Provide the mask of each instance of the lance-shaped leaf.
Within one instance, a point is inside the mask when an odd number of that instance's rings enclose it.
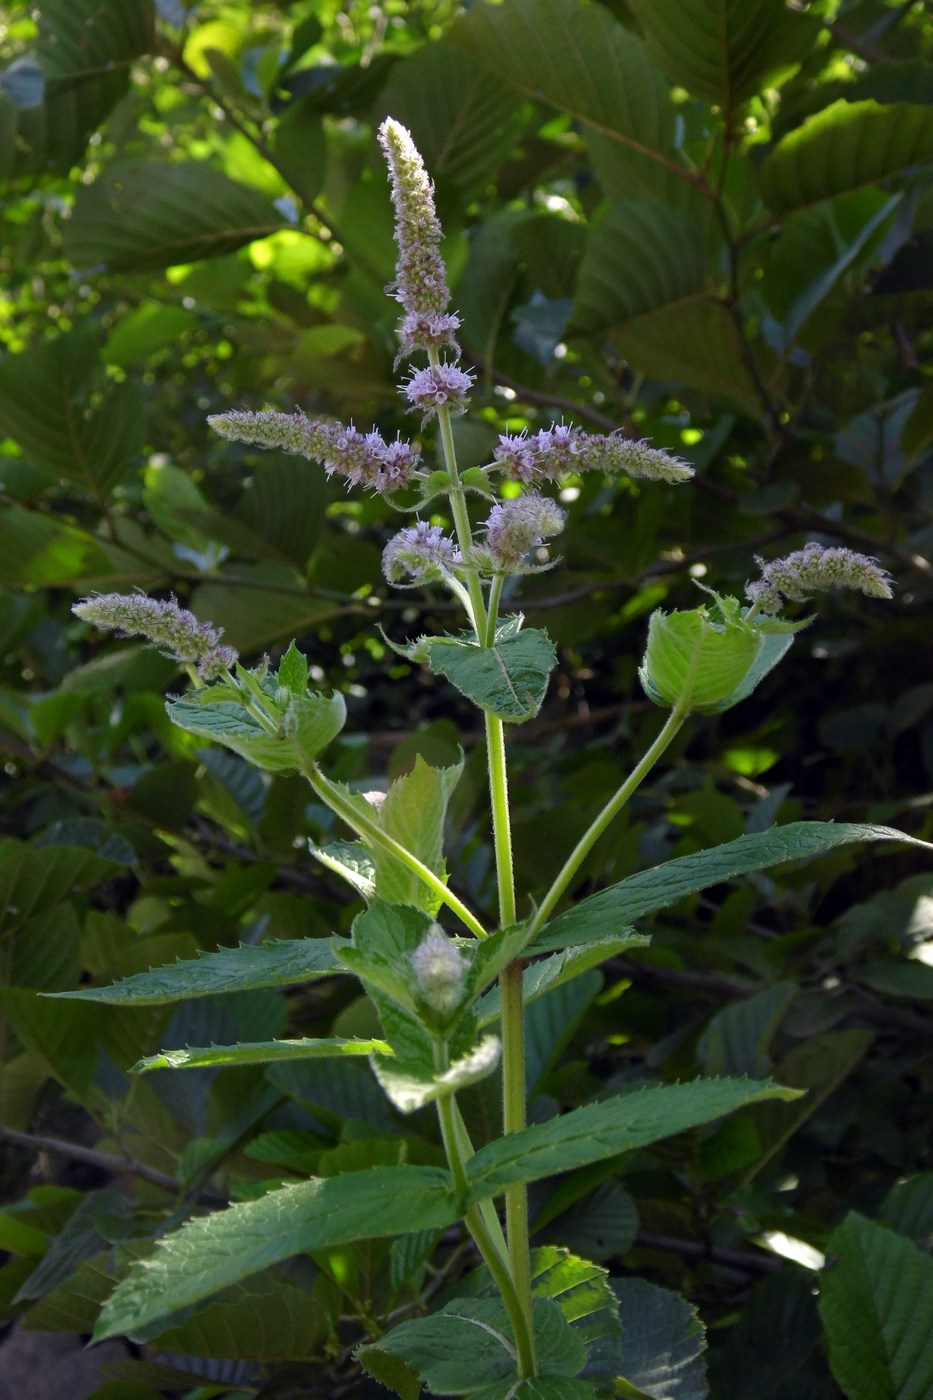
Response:
[[[659,909],[669,907],[684,896],[752,871],[763,869],[789,861],[819,855],[844,845],[873,841],[899,841],[933,850],[932,845],[885,826],[844,823],[796,822],[751,834],[688,856],[679,857],[635,875],[595,895],[582,900],[548,925],[529,951],[546,951],[619,933],[619,928]]]
[[[372,1061],[374,1073],[385,1092],[395,1106],[403,1113],[413,1112],[430,1102],[444,1098],[489,1076],[498,1065],[501,1053],[501,1043],[496,1036],[487,1036],[472,1050],[454,1061],[446,1070],[434,1073],[418,1064],[405,1064],[381,1054],[375,1054]]]
[[[548,992],[568,982],[629,948],[645,946],[651,941],[649,937],[624,928],[617,936],[603,938],[557,952],[526,967],[523,973],[523,1000],[526,1005]],[[498,987],[491,987],[475,1008],[480,1026],[485,1026],[500,1016],[500,993]]]
[[[548,1122],[510,1133],[480,1149],[467,1163],[471,1201],[495,1195],[510,1186],[546,1177],[605,1159],[703,1124],[750,1103],[773,1098],[791,1100],[800,1092],[766,1081],[712,1079],[683,1084],[654,1086],[579,1108]]]
[[[123,1333],[130,1335],[151,1323],[200,1302],[241,1279],[301,1252],[432,1228],[445,1228],[462,1212],[447,1173],[434,1167],[381,1167],[283,1187],[258,1199],[190,1222],[161,1241],[154,1256],[135,1266],[104,1306],[93,1340]]]
[[[163,1050],[136,1063],[131,1069],[131,1073],[144,1073],[152,1070],[165,1069],[251,1065],[316,1058],[369,1055],[379,1052],[389,1055],[391,1047],[383,1040],[332,1037],[319,1039],[307,1038],[238,1044],[229,1046],[193,1047]]]
[[[837,1382],[849,1400],[923,1400],[933,1393],[933,1261],[904,1236],[852,1212],[827,1240],[827,1264],[821,1273],[819,1309],[828,1345],[830,1365]]]
[[[58,997],[122,1005],[154,1005],[192,998],[260,988],[297,985],[316,978],[335,975],[344,971],[337,954],[348,939],[307,939],[281,940],[253,947],[224,948],[212,953],[201,953],[197,960],[182,961],[135,975],[109,986],[54,993]]]
[[[264,195],[231,179],[203,162],[148,161],[132,159],[110,164],[93,184],[80,186],[66,230],[66,253],[78,267],[106,266],[111,272],[153,270],[230,253],[247,243],[267,236],[286,225],[284,218]]]
[[[872,100],[851,102],[841,99],[805,121],[778,143],[761,167],[762,194],[771,207],[780,212],[796,209],[872,184],[933,159],[933,128],[928,107],[907,102],[880,104]]]
[[[379,827],[414,855],[435,874],[446,879],[444,853],[444,827],[449,799],[462,773],[463,762],[441,768],[432,767],[419,754],[411,771],[392,782],[376,816]],[[441,905],[440,895],[426,887],[418,876],[392,854],[374,843],[372,849],[376,896],[391,903],[416,906],[433,916]]]

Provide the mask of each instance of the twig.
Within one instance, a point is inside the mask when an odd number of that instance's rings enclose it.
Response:
[[[737,1270],[753,1275],[772,1275],[784,1268],[784,1261],[765,1253],[759,1255],[718,1246],[705,1242],[687,1240],[662,1234],[639,1231],[634,1242],[635,1246],[674,1254],[686,1259],[706,1260],[710,1263]]]
[[[184,1188],[172,1177],[134,1159],[119,1157],[63,1140],[47,1136],[24,1133],[0,1125],[0,1142],[29,1151],[50,1153],[84,1163],[117,1176],[126,1175],[134,1176],[175,1196],[181,1194]]]

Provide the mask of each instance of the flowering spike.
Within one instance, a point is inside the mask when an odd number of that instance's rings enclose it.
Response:
[[[438,248],[443,233],[435,209],[433,185],[428,176],[422,159],[407,129],[389,117],[379,129],[378,137],[388,164],[393,204],[396,216],[395,235],[399,250],[396,268],[396,281],[390,290],[407,313],[401,324],[402,352],[407,353],[416,348],[429,349],[447,345],[456,349],[455,331],[460,327],[459,318],[447,312],[450,296],[446,281],[446,270]]]
[[[609,473],[623,472],[631,476],[677,483],[689,480],[694,471],[687,463],[643,441],[636,441],[617,434],[606,436],[585,433],[567,425],[555,425],[530,437],[525,435],[500,437],[498,452],[493,465],[500,468],[509,478],[527,484],[537,479],[555,480],[569,473],[600,470]]]
[[[423,940],[410,956],[415,978],[422,996],[429,1007],[443,1016],[456,1009],[463,997],[465,978],[468,966],[466,959],[438,925],[432,925]]]
[[[180,607],[175,599],[155,600],[142,593],[127,595],[111,593],[94,595],[75,604],[71,610],[80,618],[104,630],[114,630],[124,636],[143,635],[165,655],[183,664],[195,664],[200,675],[207,681],[227,672],[236,662],[238,654],[233,647],[221,645],[222,630],[200,621],[189,611]]]
[[[484,545],[480,546],[481,557],[486,554],[496,572],[519,572],[528,553],[562,530],[566,521],[566,514],[553,500],[530,493],[495,505],[486,523],[487,529]]]
[[[778,612],[784,599],[798,601],[815,592],[844,588],[854,589],[868,596],[888,599],[893,596],[890,577],[873,559],[843,547],[826,548],[815,542],[809,542],[804,548],[783,558],[767,561],[759,556],[756,561],[761,569],[761,578],[746,586],[746,597],[764,613]]]
[[[404,528],[388,542],[383,553],[382,566],[387,581],[404,587],[415,586],[401,582],[407,575],[416,584],[443,578],[450,573],[453,565],[460,562],[460,555],[452,539],[444,535],[440,526],[419,520],[415,525]]]
[[[436,408],[445,406],[455,413],[463,413],[467,393],[475,380],[471,372],[462,370],[454,364],[443,361],[437,364],[411,371],[410,378],[401,386],[401,391],[413,406],[423,409],[427,413]]]
[[[418,449],[401,439],[388,445],[377,431],[361,434],[354,426],[309,419],[300,413],[232,411],[208,417],[208,422],[219,434],[227,439],[298,454],[321,463],[328,475],[341,474],[352,485],[363,485],[381,492],[392,491],[404,486],[417,471]]]

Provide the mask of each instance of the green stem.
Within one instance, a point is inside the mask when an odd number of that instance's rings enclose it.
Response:
[[[591,849],[679,732],[689,712],[688,708],[674,708],[654,742],[576,844],[529,923],[528,943],[533,942]]]
[[[445,404],[436,410],[444,460],[450,483],[448,494],[456,533],[461,555],[465,563],[469,561],[473,540],[466,500],[457,465],[449,408]],[[479,640],[485,636],[486,612],[481,582],[476,571],[471,569],[467,576],[467,587],[472,609],[474,627]],[[428,351],[429,363],[435,369],[440,363],[437,351],[433,348]]]
[[[490,646],[494,645],[501,596],[505,580],[505,575],[497,574],[492,579],[487,606],[487,614],[484,645]]]
[[[482,924],[463,902],[448,888],[444,881],[404,846],[380,828],[376,822],[360,812],[320,770],[315,763],[309,763],[302,771],[319,798],[358,834],[392,854],[417,876],[470,930],[476,937],[482,939],[488,936]]]
[[[465,1223],[502,1297],[515,1337],[519,1378],[524,1379],[536,1374],[531,1312],[524,1308],[508,1265],[489,1230],[480,1208],[475,1205],[468,1208],[464,1216]],[[443,1142],[455,1188],[464,1197],[468,1192],[468,1181],[461,1149],[462,1144],[455,1101],[452,1095],[437,1100],[437,1107]],[[435,1047],[435,1061],[439,1070],[444,1070],[447,1060],[446,1047],[439,1043]]]

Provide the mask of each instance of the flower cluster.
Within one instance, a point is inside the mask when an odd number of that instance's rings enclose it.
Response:
[[[418,467],[418,448],[400,439],[387,443],[377,431],[362,434],[352,426],[309,419],[300,413],[233,411],[208,417],[208,423],[224,438],[267,448],[276,448],[321,462],[328,475],[337,474],[344,476],[350,485],[362,485],[381,492],[389,492],[401,488],[411,480]]]
[[[811,593],[841,588],[855,589],[869,596],[888,599],[892,597],[890,576],[871,558],[843,547],[826,548],[815,542],[810,542],[804,548],[785,557],[770,561],[757,557],[756,561],[761,569],[761,578],[746,585],[746,596],[762,613],[773,614],[780,610],[783,600],[802,600]]]
[[[447,311],[450,295],[446,282],[446,270],[438,248],[443,233],[435,211],[433,186],[426,172],[422,158],[406,128],[393,119],[387,119],[379,129],[379,139],[388,164],[395,218],[395,235],[399,251],[394,285],[389,289],[406,312],[400,327],[403,354],[418,349],[438,349],[442,344],[456,349],[455,333],[460,324],[459,318]]]
[[[383,552],[382,568],[388,582],[405,586],[413,586],[402,582],[406,577],[418,583],[445,578],[449,575],[453,566],[460,562],[460,555],[453,540],[444,534],[440,526],[419,520],[415,525],[404,528],[389,541]]]
[[[455,413],[463,413],[467,394],[474,381],[472,373],[446,361],[412,371],[409,378],[401,387],[401,391],[412,405],[429,413],[438,407],[445,406]]]
[[[94,595],[75,604],[72,610],[79,618],[103,629],[114,630],[123,636],[144,636],[165,655],[183,664],[194,664],[202,678],[210,680],[229,670],[238,661],[236,649],[221,644],[222,631],[205,622],[199,622],[193,613],[180,607],[174,598],[160,601],[141,593],[129,595],[113,593]]]
[[[529,493],[494,505],[486,524],[486,537],[477,550],[478,559],[496,572],[514,573],[523,571],[524,560],[530,551],[543,544],[545,540],[561,532],[566,522],[566,514],[552,499]]]
[[[530,436],[526,434],[500,436],[497,453],[493,463],[509,478],[527,484],[537,480],[555,480],[571,472],[602,471],[608,473],[622,472],[630,476],[677,483],[689,480],[694,469],[680,459],[643,441],[637,441],[616,433],[608,436],[590,434],[565,425],[556,425]]]

